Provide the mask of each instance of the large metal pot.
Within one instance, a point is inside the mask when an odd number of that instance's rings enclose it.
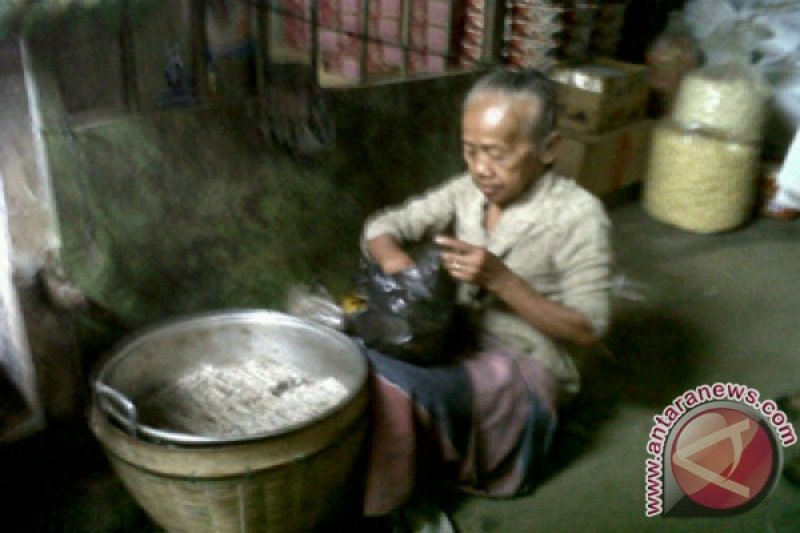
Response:
[[[341,333],[298,318],[275,312],[259,310],[242,310],[185,317],[144,331],[124,343],[101,368],[94,381],[95,401],[100,410],[114,423],[133,435],[163,443],[182,445],[202,445],[251,441],[290,432],[314,424],[349,402],[363,388],[367,373],[367,364],[357,345]],[[237,365],[258,357],[267,357],[290,365],[313,377],[334,377],[346,387],[347,395],[340,403],[310,419],[273,431],[228,437],[182,433],[170,429],[151,426],[140,419],[137,405],[203,365],[222,367]]]
[[[170,532],[201,533],[269,533],[341,529],[341,519],[358,513],[361,505],[363,476],[360,466],[366,434],[368,395],[366,361],[356,344],[343,334],[304,320],[269,311],[236,311],[188,317],[140,333],[117,349],[96,375],[94,400],[91,411],[91,427],[125,485],[154,521]],[[180,433],[142,423],[136,404],[202,364],[236,365],[249,358],[266,356],[292,365],[311,375],[336,377],[349,390],[343,400],[315,418],[278,431],[224,438]]]

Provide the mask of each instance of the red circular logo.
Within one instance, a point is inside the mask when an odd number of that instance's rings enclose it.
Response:
[[[690,419],[680,430],[673,442],[670,459],[673,475],[683,493],[701,506],[712,509],[725,510],[741,507],[756,499],[771,488],[770,482],[775,466],[777,452],[772,436],[759,420],[740,410],[732,408],[719,407],[708,409]]]

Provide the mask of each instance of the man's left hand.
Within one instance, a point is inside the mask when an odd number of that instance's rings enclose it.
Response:
[[[437,236],[434,241],[442,248],[442,257],[443,263],[451,275],[458,280],[484,287],[491,292],[503,285],[513,274],[503,261],[485,248],[468,243],[451,237]]]

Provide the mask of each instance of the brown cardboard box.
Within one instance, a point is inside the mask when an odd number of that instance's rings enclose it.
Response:
[[[626,186],[640,181],[644,172],[649,149],[652,121],[645,120],[634,123],[615,130],[599,134],[593,134],[564,130],[564,137],[559,156],[555,164],[556,173],[573,178],[586,189],[599,196],[607,194]]]
[[[644,118],[649,91],[646,78],[646,67],[639,65],[608,59],[597,59],[588,64],[562,66],[555,68],[551,76],[558,84],[559,125],[563,128],[584,132],[599,133],[637,121]]]

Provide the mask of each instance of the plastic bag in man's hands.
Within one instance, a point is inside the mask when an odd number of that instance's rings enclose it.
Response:
[[[431,244],[425,244],[410,252],[415,266],[394,274],[387,274],[373,261],[362,257],[358,283],[368,305],[366,310],[352,317],[352,326],[355,334],[363,339],[366,345],[385,354],[419,364],[435,364],[445,362],[452,354],[445,345],[452,326],[455,308],[456,284],[442,264],[438,247]]]

